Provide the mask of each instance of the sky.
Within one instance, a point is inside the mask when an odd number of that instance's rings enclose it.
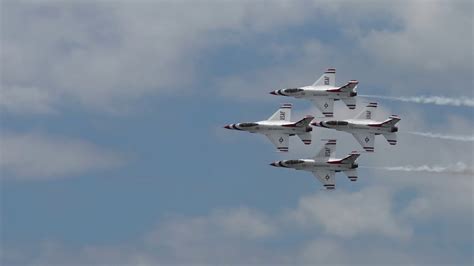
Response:
[[[473,265],[474,229],[473,170],[474,165],[473,126],[473,5],[471,1],[117,1],[3,1],[1,5],[0,173],[1,211],[1,265],[10,265],[326,265]],[[357,78],[359,94],[406,99],[374,99],[379,102],[378,120],[395,113],[401,117],[398,146],[389,146],[384,139],[376,138],[376,153],[360,156],[359,180],[354,183],[341,174],[336,175],[336,191],[327,192],[311,174],[267,165],[276,160],[314,157],[322,145],[320,139],[338,138],[337,157],[361,148],[350,135],[319,128],[312,130],[313,143],[306,147],[297,139],[290,139],[290,153],[281,154],[262,136],[223,129],[225,124],[263,120],[272,115],[281,103],[293,103],[293,121],[309,114],[319,117],[319,112],[309,102],[269,95],[271,90],[312,84],[329,66],[337,69],[336,85]],[[357,110],[351,111],[339,102],[335,106],[336,118],[353,118],[370,98],[359,97]]]

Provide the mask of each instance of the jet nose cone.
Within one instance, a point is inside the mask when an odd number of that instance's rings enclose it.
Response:
[[[227,125],[223,127],[226,129],[231,129],[230,125]]]
[[[275,162],[271,162],[273,163],[270,163],[270,165],[276,167],[277,166]]]
[[[277,95],[276,91],[271,91],[270,94],[275,95]]]

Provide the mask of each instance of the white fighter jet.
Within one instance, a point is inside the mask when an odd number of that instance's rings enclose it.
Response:
[[[372,119],[373,118],[377,107],[377,103],[373,102],[367,105],[354,119],[344,120],[332,120],[320,121],[311,123],[313,126],[336,129],[336,130],[351,133],[364,149],[366,152],[374,152],[374,141],[375,135],[379,135],[381,134],[386,138],[390,145],[397,145],[397,137],[396,132],[398,132],[398,127],[394,126],[401,120],[397,115],[392,115],[384,121],[376,121]]]
[[[335,86],[335,80],[336,70],[333,68],[329,68],[315,83],[310,86],[305,86],[296,88],[278,89],[269,93],[275,95],[287,96],[306,99],[312,101],[325,117],[333,117],[334,101],[342,100],[351,110],[356,108],[356,103],[355,96],[357,96],[356,89],[359,81],[352,80],[342,86]]]
[[[327,142],[317,155],[311,159],[287,160],[279,161],[269,164],[276,167],[292,168],[296,170],[302,170],[312,172],[315,177],[322,182],[325,188],[329,190],[335,189],[335,173],[343,171],[348,176],[351,181],[356,181],[358,177],[357,172],[358,164],[354,162],[361,155],[355,151],[342,159],[334,159],[334,155],[336,147],[336,140],[328,140]]]
[[[284,104],[267,120],[257,122],[230,124],[225,126],[224,128],[238,130],[247,131],[251,133],[261,133],[268,137],[272,143],[276,146],[279,151],[283,152],[287,152],[289,148],[289,136],[293,136],[296,135],[307,145],[311,144],[311,134],[312,128],[309,124],[313,120],[314,116],[308,116],[296,122],[290,122],[292,104]]]

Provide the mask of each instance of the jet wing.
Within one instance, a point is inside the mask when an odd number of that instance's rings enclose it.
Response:
[[[325,117],[333,117],[334,101],[333,99],[330,99],[326,97],[320,97],[318,98],[312,99],[312,100],[315,105],[322,113]]]
[[[355,138],[360,144],[364,149],[365,151],[370,152],[374,152],[374,142],[375,136],[373,133],[355,132],[356,133],[352,133]]]
[[[288,152],[289,142],[289,136],[288,134],[284,134],[274,133],[272,134],[265,134],[266,137],[276,146],[279,151],[284,152]]]
[[[343,98],[341,99],[346,105],[349,109],[354,110],[356,107],[356,99],[353,97],[349,97],[351,98]]]
[[[331,189],[335,189],[335,172],[321,169],[320,171],[319,169],[312,172],[315,177],[319,179],[326,189],[331,190]]]
[[[352,182],[358,181],[357,180],[358,176],[357,171],[358,170],[352,169],[347,169],[349,170],[345,170],[344,172]]]

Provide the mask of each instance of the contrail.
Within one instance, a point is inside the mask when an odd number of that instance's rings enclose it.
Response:
[[[459,162],[453,165],[443,166],[436,165],[434,166],[425,165],[419,166],[414,166],[408,165],[404,166],[384,167],[361,167],[364,168],[368,168],[380,170],[394,171],[413,172],[417,172],[440,173],[460,175],[469,175],[474,176],[474,169],[469,167],[465,163]]]
[[[402,133],[406,133],[420,136],[434,138],[450,140],[459,141],[470,142],[474,142],[474,135],[469,136],[467,135],[446,135],[433,133],[427,132],[404,132]]]
[[[440,96],[425,96],[403,97],[380,96],[378,95],[359,95],[365,97],[392,100],[405,102],[409,102],[425,104],[433,104],[440,105],[457,106],[474,107],[474,99],[466,97],[452,98]]]

